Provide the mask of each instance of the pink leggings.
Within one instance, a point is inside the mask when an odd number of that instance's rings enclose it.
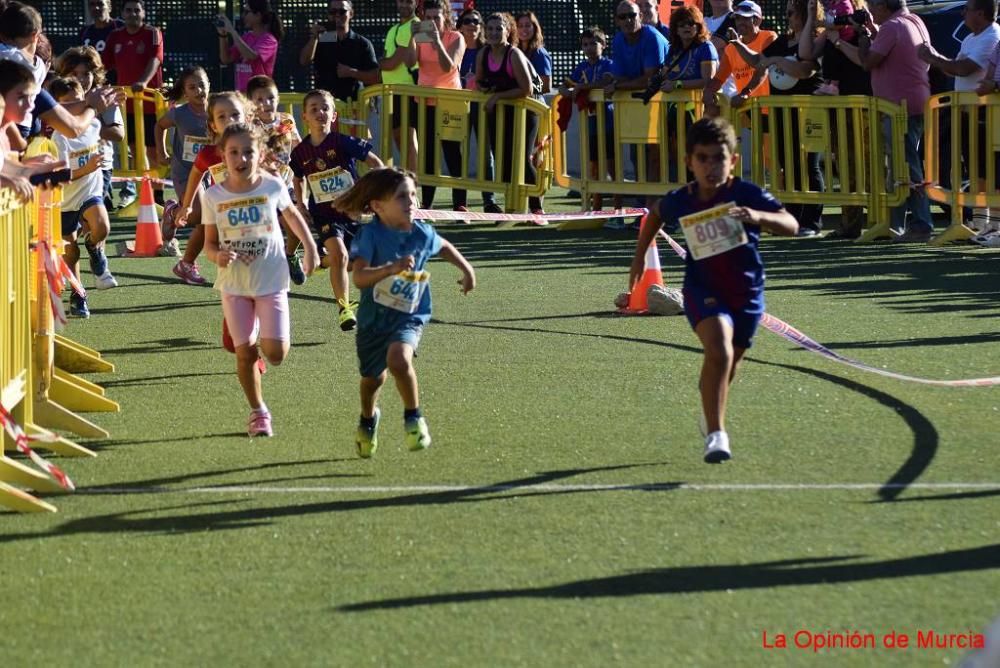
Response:
[[[290,341],[290,324],[287,291],[280,291],[272,294],[251,297],[222,293],[222,305],[224,316],[228,324],[229,331],[235,345],[256,344],[258,335],[264,339]]]

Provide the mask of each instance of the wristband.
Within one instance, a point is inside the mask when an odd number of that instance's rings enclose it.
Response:
[[[677,81],[676,83],[675,81],[675,85],[674,89],[676,90],[680,90],[683,89],[683,85],[681,81]]]

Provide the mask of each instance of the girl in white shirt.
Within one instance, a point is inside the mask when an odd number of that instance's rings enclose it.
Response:
[[[205,191],[201,197],[202,222],[205,232],[206,256],[219,267],[215,287],[221,294],[224,315],[236,350],[238,377],[252,410],[248,422],[249,436],[272,436],[271,415],[262,399],[258,348],[272,365],[279,365],[287,356],[290,345],[290,329],[288,303],[289,275],[279,217],[304,246],[303,270],[310,275],[318,264],[317,248],[300,213],[292,203],[285,184],[261,170],[262,140],[249,125],[238,123],[225,128],[219,143],[227,170],[226,179]]]

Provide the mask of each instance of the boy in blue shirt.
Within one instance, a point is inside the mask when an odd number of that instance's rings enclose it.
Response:
[[[702,118],[687,133],[686,164],[696,180],[662,198],[642,229],[630,271],[630,286],[634,286],[643,273],[646,250],[662,225],[681,225],[688,247],[683,288],[685,314],[705,350],[699,385],[702,403],[702,432],[705,439],[704,460],[709,463],[723,462],[731,457],[729,438],[724,426],[728,390],[740,361],[749,347],[764,310],[764,269],[758,247],[761,230],[777,235],[794,236],[799,224],[770,193],[751,183],[732,177],[731,173],[737,159],[735,131],[726,120]]]
[[[432,256],[439,255],[463,271],[459,282],[465,295],[475,288],[476,279],[473,268],[453,245],[439,236],[431,225],[412,218],[417,207],[415,178],[412,173],[393,168],[371,170],[337,201],[337,208],[354,216],[368,211],[376,215],[371,222],[361,227],[352,244],[353,281],[361,291],[356,342],[361,376],[361,416],[356,438],[359,457],[370,458],[377,448],[377,429],[381,413],[376,405],[379,391],[389,372],[393,375],[404,406],[404,424],[407,446],[412,451],[423,450],[432,443],[428,427],[419,405],[418,383],[412,360],[424,327],[429,322],[431,314],[430,275],[424,268]]]

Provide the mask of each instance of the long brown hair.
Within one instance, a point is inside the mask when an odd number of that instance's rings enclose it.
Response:
[[[100,55],[92,46],[76,46],[68,49],[59,56],[56,61],[55,70],[60,76],[71,76],[73,70],[81,64],[86,66],[93,76],[94,80],[94,86],[102,85],[105,80],[105,72]]]
[[[542,29],[539,21],[536,15],[530,10],[526,10],[517,13],[514,18],[515,29],[520,19],[526,17],[530,19],[534,29],[534,33],[532,37],[526,45],[522,45],[518,37],[514,43],[526,53],[531,53],[544,45],[544,39]]]
[[[352,216],[373,212],[369,204],[373,201],[387,199],[393,196],[403,182],[408,178],[416,185],[416,177],[414,173],[395,167],[382,168],[370,170],[363,176],[345,193],[336,200],[336,208]]]

